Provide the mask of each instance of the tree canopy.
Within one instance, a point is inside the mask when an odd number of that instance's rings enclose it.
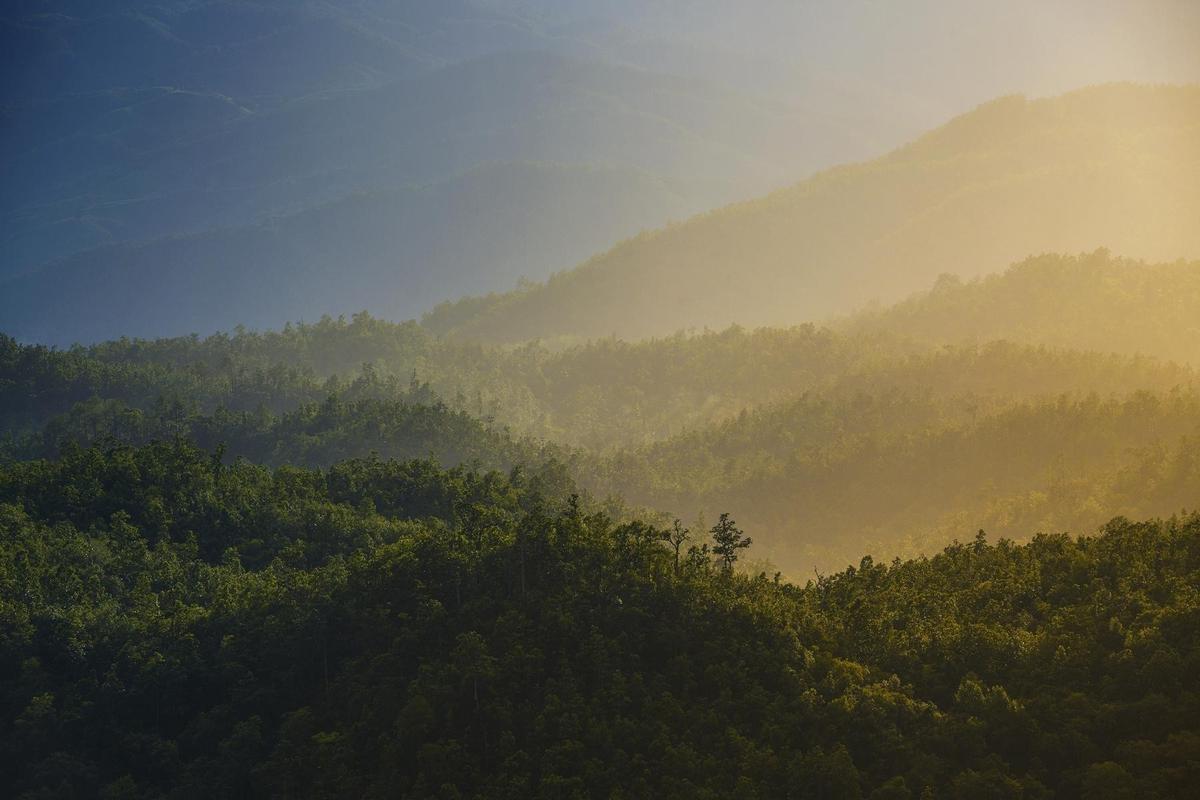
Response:
[[[1200,578],[1200,518],[1138,523],[1115,519],[1097,537],[1038,536],[1025,546],[978,536],[927,559],[861,564],[801,585],[720,567],[722,536],[739,533],[727,518],[714,526],[715,548],[694,542],[677,569],[667,531],[642,522],[618,523],[561,487],[528,475],[442,470],[426,462],[347,461],[325,470],[221,463],[216,454],[182,443],[87,449],[0,469],[1,675],[3,794],[14,797],[643,797],[1024,798],[1130,792],[1149,798],[1184,796],[1197,779],[1199,624],[1194,586]]]

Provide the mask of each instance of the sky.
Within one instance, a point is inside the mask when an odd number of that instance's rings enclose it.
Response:
[[[843,0],[815,2],[800,0],[555,0],[528,3],[545,13],[581,18],[606,17],[618,20],[637,35],[681,38],[778,63],[798,94],[821,82],[905,98],[936,115],[959,112],[1002,94],[1050,95],[1097,83],[1123,81],[1180,83],[1200,81],[1200,0]]]

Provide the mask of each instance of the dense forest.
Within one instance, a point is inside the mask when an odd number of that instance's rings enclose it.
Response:
[[[218,409],[284,412],[338,394],[342,399],[395,398],[419,382],[454,407],[481,418],[491,418],[519,433],[600,451],[651,442],[732,418],[747,408],[791,400],[805,392],[888,392],[897,390],[990,397],[994,402],[1068,393],[1162,391],[1193,382],[1191,366],[1200,344],[1191,310],[1197,268],[1191,264],[1145,266],[1097,253],[1078,258],[1045,257],[1025,262],[998,278],[962,284],[946,278],[936,291],[823,328],[808,324],[794,327],[700,331],[635,342],[609,338],[560,348],[534,342],[502,348],[443,338],[414,323],[391,323],[363,314],[264,332],[243,330],[204,338],[124,339],[64,350],[28,345],[0,335],[0,433],[35,430],[93,396],[146,410],[164,397],[209,414]],[[961,301],[981,308],[1012,307],[1007,326],[993,314],[947,311]],[[1089,325],[1087,313],[1094,304],[1120,324]]]
[[[1200,482],[1200,404],[1192,368],[1159,359],[1004,342],[934,345],[908,330],[730,329],[635,343],[607,340],[565,348],[487,348],[362,315],[270,332],[107,343],[64,351],[0,340],[0,762],[0,794],[20,798],[282,797],[543,798],[1171,798],[1188,796],[1200,751],[1200,619],[1193,587],[1200,578],[1200,518],[1190,514]]]
[[[1200,796],[1200,41],[1198,2],[762,0],[9,0],[0,18],[0,800],[1180,800]]]
[[[989,413],[974,397],[944,402],[903,395],[857,395],[842,399],[807,397],[784,406],[751,412],[721,425],[585,463],[583,484],[617,494],[637,505],[711,515],[727,509],[762,534],[762,553],[786,572],[837,568],[864,551],[884,558],[930,552],[974,525],[1006,537],[1023,538],[1031,531],[1092,531],[1117,512],[1145,518],[1195,508],[1200,465],[1195,456],[1200,437],[1200,396],[1192,392],[1142,393],[1124,399],[1068,396],[1009,405]]]
[[[124,444],[137,446],[178,437],[261,465],[323,467],[358,457],[433,458],[443,465],[508,471],[521,464],[542,474],[566,476],[618,518],[709,520],[726,510],[756,531],[756,560],[791,577],[837,569],[869,552],[881,559],[930,552],[978,527],[1019,540],[1036,531],[1092,531],[1112,516],[1156,517],[1195,507],[1192,449],[1200,436],[1196,376],[1188,362],[1195,351],[1194,264],[1145,265],[1096,253],[1075,258],[1043,257],[1025,262],[994,278],[963,283],[944,278],[935,290],[896,305],[821,327],[708,331],[635,342],[605,339],[558,349],[535,343],[503,348],[444,338],[415,323],[389,323],[364,314],[271,331],[153,340],[124,339],[62,351],[0,338],[0,459],[56,458],[71,445]],[[1089,325],[1087,314],[1099,307],[1122,325]],[[1009,309],[1001,315],[971,309]]]
[[[10,797],[431,797],[898,798],[1183,797],[1198,778],[1198,707],[1200,518],[1144,523],[1115,520],[1094,537],[1038,536],[1025,546],[979,536],[926,559],[860,565],[801,585],[730,569],[751,542],[728,516],[705,532],[615,522],[568,493],[514,470],[510,476],[375,459],[340,462],[326,470],[222,463],[219,455],[179,441],[142,447],[71,448],[57,460],[25,462],[0,469],[1,745],[5,764],[0,791]]]

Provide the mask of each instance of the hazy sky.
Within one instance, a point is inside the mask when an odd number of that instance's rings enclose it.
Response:
[[[1125,80],[1145,82],[1200,82],[1200,0],[824,0],[817,2],[794,0],[536,0],[527,3],[555,16],[611,17],[640,35],[687,38],[733,51],[773,59],[792,71],[797,88],[822,80],[910,98],[937,113],[960,111],[1003,93],[1053,94],[1094,83]]]

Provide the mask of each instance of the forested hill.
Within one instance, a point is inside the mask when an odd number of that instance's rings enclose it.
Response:
[[[1029,530],[1089,531],[1117,512],[1149,517],[1195,506],[1194,443],[1200,439],[1200,407],[1193,370],[1151,359],[1049,349],[1006,343],[905,352],[879,340],[848,338],[814,329],[724,333],[638,344],[602,343],[553,355],[534,349],[505,352],[434,342],[414,328],[363,319],[265,336],[247,333],[206,341],[127,342],[67,353],[10,344],[0,370],[0,459],[50,458],[93,443],[141,444],[184,437],[233,459],[324,468],[345,457],[432,458],[447,466],[464,464],[507,471],[519,466],[553,486],[574,482],[595,497],[686,518],[732,511],[756,532],[758,555],[791,574],[834,568],[869,552],[882,556],[928,552],[983,525],[998,534],[1021,538]],[[378,357],[344,376],[320,377],[312,368],[347,352]]]
[[[993,4],[935,0],[6,0],[0,25],[0,800],[1196,800],[1200,792],[1200,3],[1196,0],[1013,0]]]
[[[747,555],[742,534],[730,519],[670,544],[671,532],[638,521],[619,525],[570,498],[544,493],[521,478],[375,460],[344,462],[326,471],[221,464],[214,454],[178,443],[141,448],[76,450],[60,460],[0,467],[0,760],[0,793],[7,797],[378,797],[511,799],[563,797],[757,798],[808,797],[861,800],[1186,797],[1200,778],[1200,710],[1195,677],[1200,666],[1200,617],[1193,588],[1200,579],[1200,518],[1138,524],[1116,519],[1095,537],[1039,536],[1025,546],[978,537],[926,559],[883,565],[870,561],[803,586],[724,569],[715,554]]]
[[[0,338],[0,459],[55,457],[75,446],[114,442],[137,445],[181,437],[261,464],[321,467],[354,457],[421,458],[507,471],[521,465],[554,486],[571,480],[593,497],[691,520],[729,510],[756,532],[758,554],[789,574],[836,568],[868,552],[884,557],[930,552],[979,527],[1018,539],[1031,531],[1090,531],[1112,516],[1151,517],[1196,507],[1194,445],[1200,438],[1198,383],[1190,361],[1196,351],[1196,268],[1187,262],[1149,266],[1096,252],[1084,257],[1037,257],[993,278],[963,282],[946,278],[931,292],[825,329],[810,325],[753,331],[736,328],[629,343],[610,338],[556,350],[536,343],[507,349],[436,336],[416,323],[387,323],[364,314],[266,332],[154,340],[120,340],[63,351]]]
[[[191,415],[250,416],[259,422],[337,397],[343,404],[373,399],[403,404],[445,403],[457,411],[510,427],[514,432],[597,451],[657,441],[728,420],[751,408],[791,401],[805,393],[864,394],[906,393],[939,397],[974,396],[993,408],[1015,400],[1064,394],[1126,394],[1140,389],[1161,392],[1195,382],[1192,369],[1147,357],[1129,357],[1001,343],[934,349],[881,333],[838,333],[808,325],[788,329],[730,330],[633,343],[603,340],[558,351],[535,345],[500,350],[438,339],[413,324],[393,324],[360,315],[350,320],[332,320],[265,333],[244,332],[201,339],[123,340],[67,351],[24,345],[0,336],[0,436],[36,435],[57,418],[52,430],[73,439],[119,428],[127,432],[166,430]]]
[[[430,329],[483,340],[515,341],[541,337],[649,336],[691,327],[793,323],[847,312],[875,298],[889,303],[929,285],[942,272],[969,277],[994,272],[1038,252],[1088,252],[1102,246],[1128,256],[1164,262],[1200,254],[1200,145],[1200,87],[1110,85],[1036,101],[1013,96],[989,103],[877,161],[834,169],[757,201],[733,206],[624,242],[606,253],[534,287],[438,307],[424,318]]]
[[[1114,353],[1147,354],[1184,363],[1200,363],[1200,260],[1148,265],[1112,256],[1105,250],[1075,257],[1048,255],[1032,258],[1001,273],[964,281],[955,275],[943,275],[930,290],[888,308],[858,313],[836,328],[857,333],[884,332],[928,344],[988,342],[999,339]]]
[[[660,442],[588,460],[579,465],[579,481],[601,496],[614,492],[636,506],[670,511],[702,524],[727,510],[757,534],[758,554],[790,575],[808,575],[814,567],[826,571],[854,562],[863,552],[885,559],[931,552],[979,527],[999,536],[1022,539],[1031,531],[1093,531],[1113,515],[1159,516],[1197,508],[1200,497],[1200,396],[1193,390],[1136,394],[1128,397],[1064,396],[1001,404],[984,395],[938,397],[894,391],[844,396],[814,396],[744,414],[735,419]],[[987,360],[974,365],[986,371]]]

